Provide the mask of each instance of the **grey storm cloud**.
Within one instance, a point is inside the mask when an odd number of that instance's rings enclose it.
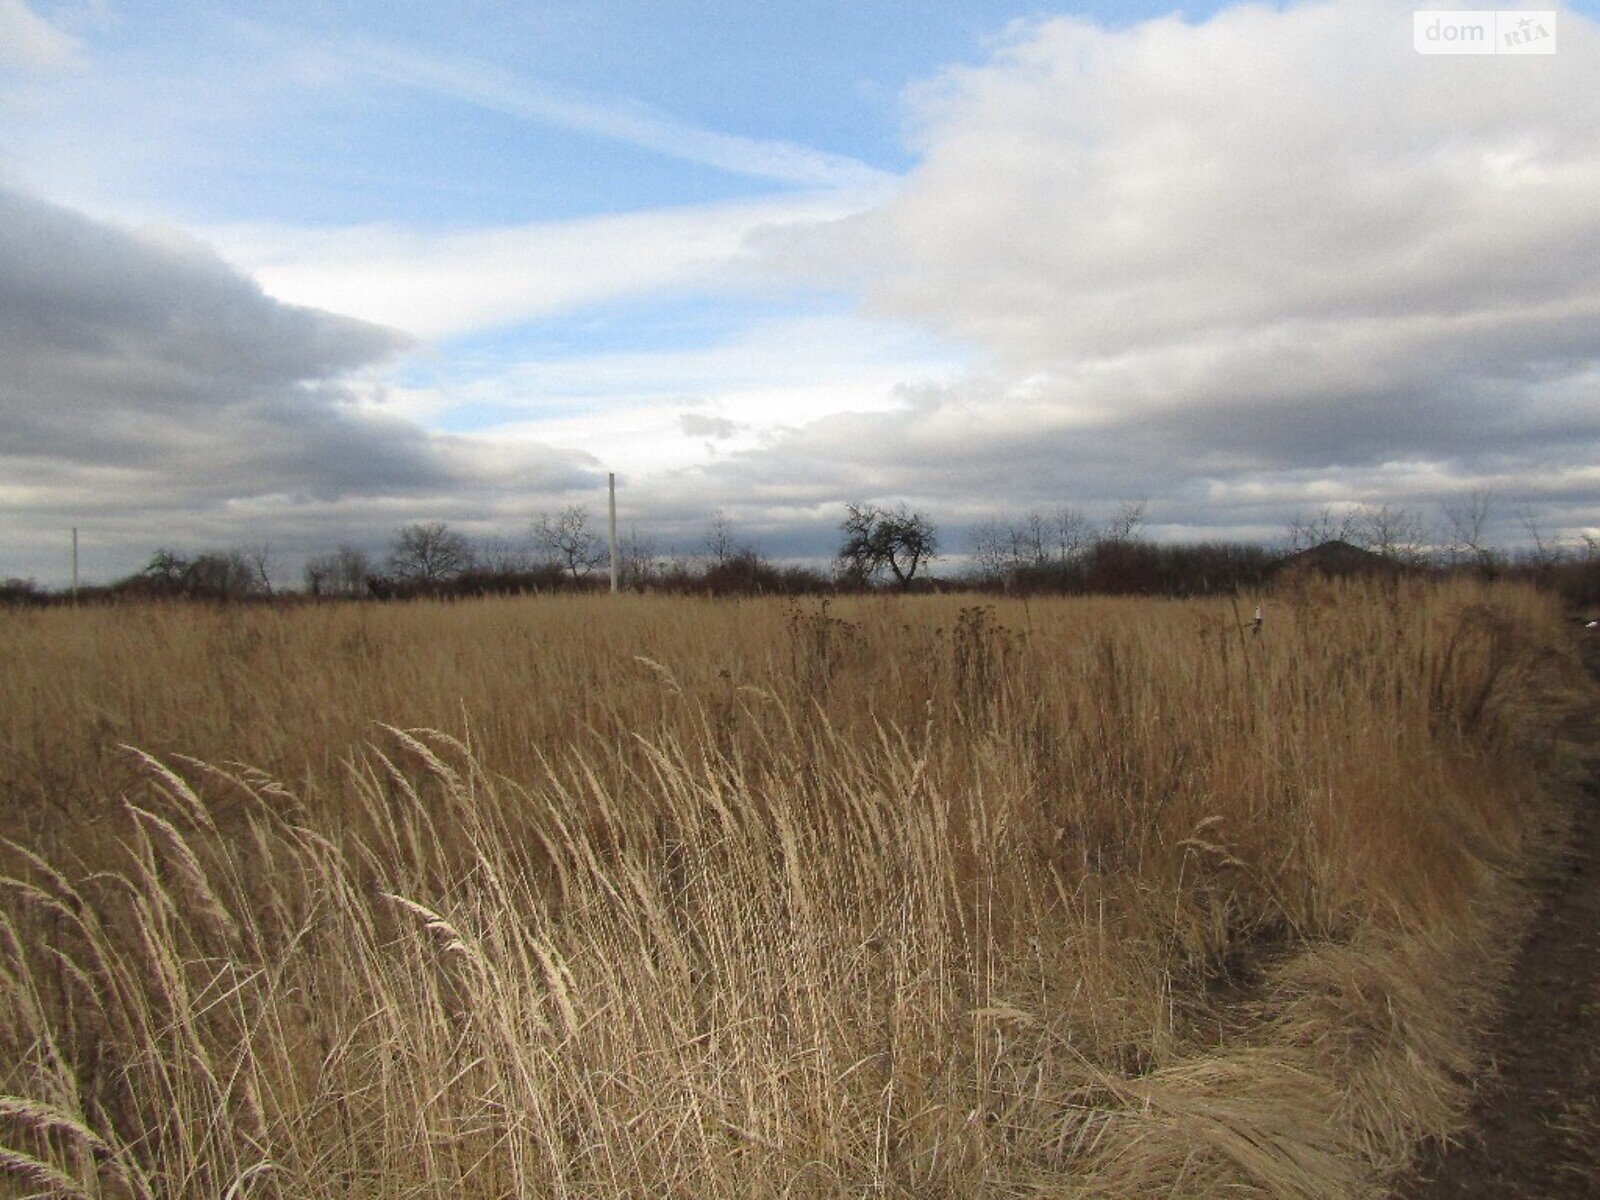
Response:
[[[132,234],[15,192],[0,192],[0,434],[11,456],[133,468],[170,476],[174,486],[205,492],[403,490],[443,484],[449,477],[422,431],[408,423],[360,412],[337,378],[388,358],[407,344],[401,335],[366,323],[275,301],[200,245],[176,235]]]
[[[429,431],[361,400],[344,379],[389,361],[410,344],[402,334],[358,320],[279,302],[203,245],[177,232],[122,229],[14,190],[0,189],[0,465],[20,502],[11,506],[9,560],[28,565],[28,544],[59,536],[59,527],[85,520],[106,538],[182,542],[187,538],[302,537],[308,545],[406,519],[484,519],[529,492],[558,493],[594,475],[588,456],[530,445],[513,448]]]

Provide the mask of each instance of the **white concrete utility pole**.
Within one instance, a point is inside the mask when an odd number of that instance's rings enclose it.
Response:
[[[72,552],[71,571],[71,594],[73,602],[77,603],[79,587],[79,544],[77,527],[73,527],[71,533]]]

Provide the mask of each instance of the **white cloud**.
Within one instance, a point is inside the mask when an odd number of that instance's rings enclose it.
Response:
[[[0,0],[0,65],[29,70],[51,70],[71,66],[76,60],[79,47],[75,40],[32,11],[23,0]]]
[[[535,123],[563,128],[636,146],[652,152],[736,174],[810,188],[887,191],[894,178],[855,159],[780,140],[748,138],[693,126],[628,99],[567,94],[514,76],[487,63],[429,57],[392,47],[366,45],[347,50],[339,61],[346,67],[387,81],[426,90]]]
[[[832,219],[863,208],[863,197],[850,193],[823,193],[468,231],[432,232],[384,225],[315,230],[262,226],[223,226],[206,232],[235,264],[253,274],[272,295],[289,302],[311,305],[434,338],[509,325],[597,303],[675,289],[750,287],[750,238],[772,227]]]
[[[378,409],[439,427],[471,426],[474,436],[487,439],[530,438],[551,446],[582,448],[615,469],[641,475],[688,468],[729,453],[757,448],[792,430],[838,412],[879,412],[905,408],[905,379],[946,380],[959,369],[959,363],[901,327],[840,314],[761,320],[721,344],[666,351],[588,354],[562,360],[490,365],[478,374],[472,365],[452,367],[446,355],[439,365],[447,374],[423,387],[383,387],[373,400]]]
[[[1287,9],[1242,5],[1196,27],[1172,18],[1111,32],[1080,21],[1046,21],[988,66],[951,71],[918,98],[925,158],[897,200],[861,224],[883,246],[876,299],[892,313],[914,315],[1025,364],[1111,355],[1290,321],[1487,313],[1589,292],[1597,232],[1593,198],[1600,183],[1600,93],[1591,86],[1597,46],[1592,25],[1564,15],[1562,54],[1533,68],[1512,58],[1443,63],[1416,56],[1407,37],[1410,6],[1348,0]]]

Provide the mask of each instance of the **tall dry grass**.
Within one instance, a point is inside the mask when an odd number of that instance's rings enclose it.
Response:
[[[1539,789],[1551,688],[1574,686],[1552,602],[1528,589],[1456,585],[1316,586],[1269,600],[1266,629],[1253,637],[1227,602],[1059,601],[981,605],[950,598],[807,603],[578,598],[281,610],[145,608],[0,614],[0,768],[6,817],[0,952],[0,1189],[89,1196],[1358,1196],[1376,1189],[1421,1137],[1455,1120],[1518,903],[1514,877],[1552,814]]]

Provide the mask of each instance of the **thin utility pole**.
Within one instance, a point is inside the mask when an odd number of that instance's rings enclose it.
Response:
[[[608,473],[609,503],[609,534],[610,592],[615,595],[619,590],[619,574],[616,507],[616,481],[615,472]]]
[[[73,527],[71,533],[72,549],[71,592],[72,600],[75,604],[78,600],[79,582],[79,544],[77,527]]]

